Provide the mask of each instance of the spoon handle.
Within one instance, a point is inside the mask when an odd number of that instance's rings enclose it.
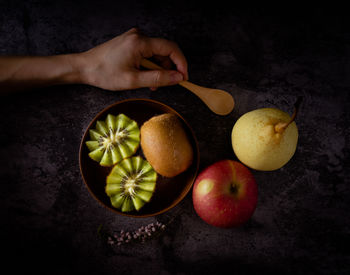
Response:
[[[206,88],[195,84],[188,81],[182,81],[178,83],[178,84],[185,88],[189,90],[196,95],[203,101],[206,103],[209,99],[208,96],[209,94]]]
[[[145,68],[155,70],[165,69],[160,66],[152,62],[147,59],[144,59],[144,57],[141,61],[140,65],[144,67]]]
[[[192,83],[188,81],[182,81],[177,83],[190,91],[200,98],[209,108],[211,110],[215,113],[221,115],[226,115],[230,113],[234,107],[234,100],[232,96],[228,93],[222,90],[206,88]],[[148,69],[158,70],[165,69],[146,59],[142,59],[140,65]]]
[[[162,67],[146,59],[142,59],[140,65],[148,69],[158,70],[163,69]],[[180,81],[182,82],[178,83],[180,85],[195,93],[197,96],[198,94],[198,90],[199,86],[192,83],[188,81]]]
[[[178,84],[191,91],[195,94],[201,98],[203,95],[203,93],[201,91],[199,86],[192,83],[188,81],[182,81],[178,83]],[[146,59],[142,59],[140,65],[148,69],[158,70],[163,69],[162,67]]]

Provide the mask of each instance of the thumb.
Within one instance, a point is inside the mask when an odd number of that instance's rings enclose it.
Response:
[[[147,71],[141,71],[137,73],[138,75],[137,80],[138,82],[138,86],[145,87],[156,87],[173,85],[177,84],[184,79],[182,74],[180,72],[173,70],[149,70]]]

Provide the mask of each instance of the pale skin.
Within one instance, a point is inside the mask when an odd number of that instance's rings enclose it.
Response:
[[[187,63],[186,59],[178,46],[174,42],[161,38],[151,38],[140,34],[138,30],[134,28],[116,37],[85,52],[50,56],[0,56],[0,94],[11,93],[15,91],[31,89],[63,84],[85,84],[97,87],[102,89],[114,91],[134,89],[145,87],[149,87],[154,91],[157,87],[173,85],[188,79]],[[154,58],[165,70],[143,70],[140,66],[141,58]]]

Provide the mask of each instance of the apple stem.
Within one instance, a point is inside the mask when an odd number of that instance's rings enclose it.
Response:
[[[294,105],[294,111],[291,118],[288,122],[279,122],[279,123],[275,125],[275,131],[278,133],[282,133],[295,119],[298,112],[303,98],[300,95],[297,100],[295,104]]]
[[[238,187],[236,183],[235,185],[234,181],[230,186],[230,190],[232,194],[233,192],[235,195],[238,191]]]

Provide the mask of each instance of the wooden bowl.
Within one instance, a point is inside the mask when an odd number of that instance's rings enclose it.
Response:
[[[180,114],[170,107],[166,105],[156,101],[148,99],[128,99],[112,104],[103,110],[92,120],[87,128],[81,141],[79,155],[80,172],[85,183],[92,196],[103,205],[115,213],[133,217],[148,217],[160,214],[165,212],[177,205],[187,194],[191,189],[197,175],[199,164],[199,151],[198,144],[193,131],[189,125]],[[97,120],[104,120],[109,113],[115,115],[122,113],[134,120],[138,123],[139,127],[146,121],[152,117],[164,113],[172,113],[176,115],[182,123],[183,127],[187,134],[192,145],[194,154],[193,162],[187,170],[180,174],[172,178],[168,178],[158,175],[156,189],[150,202],[146,204],[138,211],[134,211],[125,213],[120,211],[112,206],[109,198],[105,192],[106,178],[113,167],[101,167],[98,162],[92,160],[88,155],[89,151],[85,143],[89,138],[89,129],[94,128]],[[140,147],[134,156],[140,155],[145,158]]]

